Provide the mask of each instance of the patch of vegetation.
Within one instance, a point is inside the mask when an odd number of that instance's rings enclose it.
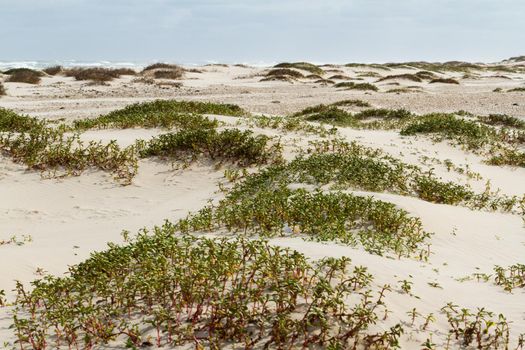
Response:
[[[525,120],[503,114],[491,114],[488,116],[479,116],[478,121],[484,124],[497,126],[501,126],[525,130]]]
[[[493,156],[488,159],[488,163],[492,165],[499,165],[497,166],[506,165],[522,167],[525,167],[525,152],[516,149],[502,148],[498,153],[498,154]]]
[[[390,80],[399,80],[399,79],[412,81],[415,82],[421,82],[422,80],[422,78],[415,74],[399,74],[397,75],[389,75],[379,79],[378,82]]]
[[[104,83],[112,80],[118,78],[123,75],[136,75],[136,72],[134,70],[125,68],[114,69],[106,68],[100,68],[70,68],[64,71],[64,74],[68,77],[74,77],[78,81],[82,81],[89,80],[95,83]]]
[[[344,65],[347,67],[354,68],[372,68],[386,71],[390,71],[391,69],[388,67],[384,65],[380,64],[371,64],[353,63],[349,63]]]
[[[436,83],[452,84],[456,84],[458,85],[460,84],[459,81],[456,80],[452,78],[435,78],[437,79],[432,79],[430,82],[431,84]]]
[[[336,75],[331,76],[327,79],[336,80],[352,80],[352,78],[348,76],[340,74],[336,74]]]
[[[508,92],[525,92],[525,87],[516,87],[518,88],[509,89]]]
[[[495,266],[493,270],[495,272],[492,274],[480,273],[474,273],[472,276],[479,282],[480,280],[485,282],[492,281],[496,285],[503,287],[504,291],[511,292],[517,288],[525,288],[525,264],[520,264],[518,263],[507,267]]]
[[[26,116],[22,116],[10,110],[6,109],[0,107],[0,132],[8,132],[15,133],[26,132],[31,130],[40,129],[44,128],[46,126],[45,122],[33,117]]]
[[[44,73],[32,69],[24,68],[15,68],[4,72],[4,74],[8,75],[6,82],[15,82],[33,84],[39,84]]]
[[[142,71],[143,73],[152,70],[160,69],[169,70],[181,70],[182,72],[183,68],[180,66],[175,64],[161,63],[155,63],[145,67]]]
[[[45,68],[43,71],[45,73],[49,75],[55,76],[63,71],[63,67],[58,65],[57,66],[53,66]]]
[[[95,168],[113,173],[116,179],[126,184],[130,183],[137,170],[137,159],[135,147],[131,146],[122,150],[114,140],[106,145],[99,142],[91,142],[87,145],[81,141],[78,135],[66,136],[60,131],[39,127],[17,134],[9,133],[0,136],[0,151],[11,158],[16,162],[25,164],[29,169],[41,171],[47,177],[77,176],[89,168]]]
[[[322,75],[324,74],[324,70],[321,68],[313,64],[307,62],[303,62],[287,63],[285,61],[285,63],[281,63],[274,66],[274,68],[293,68],[307,71],[313,74]]]
[[[478,349],[509,349],[509,332],[510,327],[505,317],[501,314],[496,316],[494,313],[481,308],[474,312],[465,308],[459,308],[459,306],[450,303],[441,309],[441,312],[446,315],[449,327],[449,336],[447,341],[446,348],[450,348],[451,343],[464,348],[474,347]],[[522,335],[520,342],[524,339]]]
[[[287,68],[279,68],[277,69],[273,69],[266,73],[266,77],[285,77],[300,78],[304,78],[304,75],[300,72],[296,70]]]
[[[146,127],[150,128],[157,127],[169,128],[173,127],[186,128],[209,128],[217,126],[217,122],[209,120],[197,114],[210,114],[234,116],[240,116],[248,114],[243,109],[236,105],[230,104],[221,104],[208,102],[192,101],[160,100],[150,102],[140,103],[130,105],[124,108],[96,118],[79,120],[74,122],[75,129],[83,130],[94,128],[121,128]]]
[[[271,144],[269,137],[262,135],[253,136],[252,131],[241,131],[237,129],[227,129],[222,131],[218,131],[214,129],[191,129],[172,133],[164,134],[154,138],[140,148],[140,153],[141,157],[160,157],[178,159],[190,158],[194,159],[199,156],[202,155],[212,160],[231,161],[243,166],[247,166],[255,164],[264,164],[270,162],[281,162],[281,147],[279,143]]]
[[[184,74],[183,73],[185,72],[178,70],[158,70],[154,71],[153,75],[155,79],[170,79],[175,80],[180,79],[182,78]]]
[[[90,348],[115,342],[132,347],[150,346],[165,347],[193,346],[199,349],[238,346],[246,348],[266,348],[325,347],[337,349],[349,346],[387,349],[397,347],[403,328],[398,324],[385,331],[373,332],[368,328],[380,319],[385,310],[384,297],[390,288],[384,286],[374,298],[369,290],[373,278],[364,267],[355,266],[352,272],[349,258],[326,259],[313,263],[298,252],[273,246],[263,241],[258,241],[196,238],[188,235],[177,235],[174,225],[167,223],[162,227],[156,227],[152,236],[142,231],[135,240],[124,246],[112,245],[104,252],[92,254],[88,260],[70,268],[69,276],[60,278],[48,276],[44,279],[32,282],[34,289],[30,292],[18,283],[17,310],[13,326],[21,347],[44,349],[48,346]]]
[[[7,94],[6,91],[6,90],[3,84],[2,83],[1,81],[0,84],[0,96],[5,96]]]
[[[334,87],[339,88],[344,88],[350,90],[355,90],[374,91],[379,91],[378,87],[370,83],[362,83],[346,82],[342,82],[334,85]]]
[[[370,197],[363,197],[342,193],[309,192],[301,189],[293,190],[283,187],[259,189],[250,188],[243,191],[235,190],[216,206],[209,206],[181,221],[178,225],[183,232],[215,230],[220,229],[254,235],[261,235],[267,237],[301,234],[319,241],[337,241],[354,246],[361,245],[366,251],[380,255],[386,252],[393,252],[400,256],[410,256],[429,235],[423,229],[419,219],[410,217],[407,212],[390,203],[375,200]]]
[[[455,115],[435,113],[419,117],[412,123],[401,130],[401,135],[414,135],[419,133],[439,135],[442,139],[456,140],[472,149],[479,148],[486,145],[496,137],[496,131],[493,129],[473,121],[455,117]]]
[[[414,93],[421,92],[421,90],[419,89],[404,87],[402,88],[396,88],[387,90],[386,93],[394,93],[398,94],[405,93]]]

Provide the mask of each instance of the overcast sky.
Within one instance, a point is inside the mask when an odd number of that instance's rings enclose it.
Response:
[[[525,0],[0,0],[0,60],[61,60],[68,59],[87,60],[142,61],[163,60],[184,63],[212,61],[228,62],[271,62],[291,60],[305,60],[317,62],[374,62],[420,60],[450,60],[495,61],[512,56],[525,54]]]

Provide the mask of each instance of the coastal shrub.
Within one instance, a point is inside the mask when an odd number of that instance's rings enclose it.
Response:
[[[159,127],[168,128],[172,127],[187,128],[212,128],[217,126],[217,122],[208,120],[208,119],[197,114],[212,114],[234,116],[241,116],[247,114],[244,110],[237,105],[195,101],[157,100],[150,102],[138,103],[127,106],[122,109],[117,110],[96,118],[78,120],[74,122],[74,128],[79,129],[102,128],[128,128],[141,126],[142,127]]]
[[[180,66],[175,64],[161,63],[155,63],[145,67],[142,71],[142,73],[152,70],[160,69],[169,70],[178,70],[183,71],[183,68]]]
[[[177,70],[156,70],[154,73],[154,78],[157,79],[174,79],[172,80],[181,79],[183,76],[183,71]]]
[[[503,114],[491,114],[488,116],[479,116],[477,120],[484,124],[497,126],[501,126],[525,130],[525,120]]]
[[[437,79],[432,79],[430,82],[431,84],[436,83],[452,84],[456,84],[458,85],[460,84],[459,81],[456,80],[452,78],[435,78]]]
[[[39,84],[44,73],[35,70],[24,68],[18,68],[16,69],[11,69],[3,73],[8,75],[7,82],[15,82],[33,84]]]
[[[419,76],[415,74],[400,74],[396,75],[389,75],[381,78],[377,81],[380,82],[390,80],[398,80],[400,79],[405,80],[409,80],[415,82],[421,82],[422,80],[423,79]]]
[[[509,89],[508,92],[525,92],[525,87],[516,87],[518,88]]]
[[[319,191],[311,192],[301,189],[293,190],[283,187],[262,189],[239,196],[239,192],[227,197],[216,206],[209,206],[181,221],[179,227],[183,232],[204,231],[223,229],[234,232],[268,237],[302,235],[318,241],[337,241],[354,246],[360,245],[368,252],[381,255],[387,252],[392,252],[400,256],[410,256],[430,235],[423,230],[420,220],[412,217],[405,211],[398,208],[393,204],[366,197],[337,192],[324,193]]]
[[[1,81],[0,84],[0,96],[5,96],[7,94],[6,91],[6,90],[3,84],[2,83]]]
[[[274,66],[274,68],[293,68],[307,71],[313,74],[322,75],[324,74],[324,70],[318,66],[307,62],[302,62],[288,63],[284,62],[286,63],[280,63]]]
[[[277,69],[273,69],[266,73],[267,78],[268,77],[283,76],[295,78],[304,78],[304,75],[300,72],[296,70],[287,68],[279,68]]]
[[[106,68],[100,68],[70,68],[64,71],[64,74],[69,77],[74,77],[75,80],[82,81],[88,80],[92,81],[96,83],[104,83],[112,80],[118,78],[123,75],[136,75],[136,72],[134,70],[125,68],[114,69]]]
[[[241,131],[237,129],[227,129],[222,131],[218,131],[214,129],[196,129],[194,130],[184,130],[174,133],[163,134],[150,140],[140,151],[141,157],[158,157],[180,159],[191,157],[193,159],[201,155],[214,160],[227,161],[236,163],[240,165],[247,166],[255,164],[264,164],[270,162],[277,162],[281,160],[280,144],[271,144],[271,140],[269,137],[262,135],[253,136],[251,131]]]
[[[362,83],[346,82],[342,82],[334,85],[334,87],[339,88],[345,88],[349,90],[355,90],[374,91],[379,91],[378,87],[370,83]]]
[[[26,116],[22,116],[10,110],[0,107],[0,132],[17,133],[31,131],[29,130],[41,129],[45,127],[45,122],[33,117]]]
[[[288,349],[302,347],[341,349],[348,346],[389,349],[396,348],[403,330],[399,323],[388,329],[373,331],[369,328],[385,314],[384,298],[390,287],[379,288],[376,296],[372,296],[372,277],[365,267],[351,265],[348,258],[328,258],[313,263],[299,252],[274,246],[260,240],[199,238],[178,234],[173,224],[167,223],[161,227],[156,227],[151,234],[145,230],[129,243],[122,246],[111,244],[106,251],[92,254],[88,260],[71,267],[67,277],[48,277],[32,282],[33,290],[27,291],[20,282],[17,286],[17,310],[13,319],[14,332],[21,348],[43,349],[47,346],[81,348],[107,347],[109,343],[135,348],[155,346],[171,348],[186,347],[218,349],[228,347]]]

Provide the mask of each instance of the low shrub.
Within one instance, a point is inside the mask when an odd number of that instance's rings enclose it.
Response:
[[[33,84],[39,84],[43,75],[43,73],[39,71],[34,70],[25,68],[19,68],[15,69],[11,69],[3,73],[9,76],[6,81],[9,82],[15,82]]]
[[[86,261],[71,267],[67,277],[51,277],[34,281],[32,291],[27,291],[20,282],[17,286],[17,299],[13,327],[21,348],[43,349],[52,345],[86,349],[119,345],[134,348],[155,346],[168,348],[189,347],[200,349],[242,348],[269,349],[319,348],[340,349],[348,347],[396,348],[403,330],[399,323],[386,330],[371,331],[372,327],[385,311],[384,298],[390,287],[379,288],[375,297],[371,289],[373,278],[364,266],[351,266],[348,258],[328,258],[313,263],[300,252],[273,246],[262,240],[200,238],[178,234],[174,225],[167,223],[150,234],[145,229],[129,244],[122,246],[111,244],[106,251],[92,254]]]
[[[183,75],[184,72],[180,70],[157,70],[153,72],[155,80],[156,79],[170,79],[175,80],[180,79],[182,78],[184,74]]]
[[[136,75],[136,72],[134,70],[125,68],[114,69],[104,68],[71,68],[64,71],[65,75],[69,77],[73,77],[79,81],[89,80],[98,83],[102,83],[110,81],[114,79],[118,78],[123,75]]]
[[[415,74],[400,74],[396,75],[389,75],[379,79],[378,82],[380,82],[390,80],[401,80],[399,79],[405,80],[409,80],[415,82],[421,82],[422,80],[423,79],[419,76]]]
[[[240,116],[248,114],[243,109],[236,105],[194,101],[158,100],[150,102],[137,103],[96,118],[91,118],[74,121],[74,128],[82,130],[93,128],[108,128],[159,127],[168,128],[172,127],[187,128],[213,128],[217,126],[217,122],[209,120],[197,114],[212,114],[234,116]]]
[[[306,62],[296,62],[294,63],[281,63],[274,66],[274,68],[293,68],[307,71],[313,74],[322,75],[324,74],[324,70],[321,68],[313,64]]]
[[[269,137],[262,135],[253,136],[252,131],[241,131],[237,129],[227,129],[220,132],[214,129],[197,129],[195,130],[182,130],[176,133],[170,133],[161,135],[148,142],[140,151],[141,157],[153,157],[151,156],[179,159],[190,158],[194,159],[198,156],[202,155],[213,160],[227,161],[236,163],[240,165],[247,166],[255,164],[264,164],[270,162],[277,162],[281,160],[280,144],[271,145]]]
[[[1,81],[0,84],[0,96],[5,96],[7,94],[6,91],[6,90],[3,84],[2,83]]]
[[[296,78],[304,78],[304,75],[300,72],[296,70],[287,68],[280,68],[276,69],[273,69],[266,73],[266,76],[269,77],[282,76]]]
[[[452,84],[456,84],[458,85],[460,84],[459,81],[456,80],[452,78],[435,78],[437,79],[432,79],[430,82],[431,84],[436,83]]]
[[[509,89],[508,92],[525,92],[525,87],[516,87],[518,88]]]
[[[374,91],[379,91],[378,87],[372,84],[368,83],[362,83],[346,82],[342,82],[334,85],[334,87],[339,88],[345,88],[349,90],[355,90]]]

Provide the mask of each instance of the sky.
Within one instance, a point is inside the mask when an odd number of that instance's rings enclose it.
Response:
[[[309,61],[319,63],[375,62],[394,62],[420,60],[435,61],[459,60],[491,62],[518,55],[525,55],[525,0],[0,0],[0,60],[52,60],[165,61],[181,63],[221,62],[228,63],[245,63],[295,61]]]

